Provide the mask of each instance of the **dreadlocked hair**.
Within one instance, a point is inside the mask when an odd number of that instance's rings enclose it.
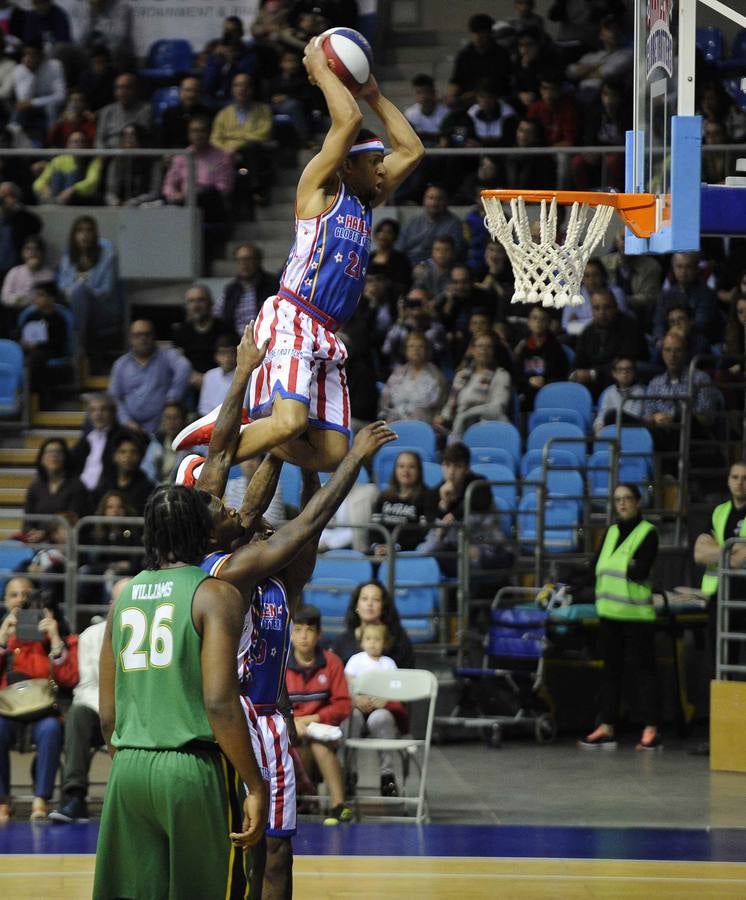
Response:
[[[145,554],[144,567],[149,570],[159,570],[169,563],[180,562],[197,566],[207,553],[212,527],[212,522],[208,509],[195,490],[178,485],[164,485],[155,489],[148,498],[144,513],[144,542]]]

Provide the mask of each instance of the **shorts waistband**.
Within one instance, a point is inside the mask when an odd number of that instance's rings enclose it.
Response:
[[[254,704],[254,708],[258,716],[270,716],[274,714],[279,711],[276,704]]]
[[[307,300],[301,297],[293,291],[284,286],[280,286],[277,295],[287,300],[306,313],[328,331],[336,332],[340,326],[340,322]]]

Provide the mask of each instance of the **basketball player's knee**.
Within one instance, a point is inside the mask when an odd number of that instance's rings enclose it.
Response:
[[[277,440],[281,442],[295,439],[301,436],[308,428],[308,409],[300,402],[290,401],[292,402],[276,402],[272,412],[272,417],[277,433]]]
[[[265,876],[271,879],[280,879],[286,877],[292,868],[292,862],[293,858],[291,841],[287,838],[267,837],[267,850]]]

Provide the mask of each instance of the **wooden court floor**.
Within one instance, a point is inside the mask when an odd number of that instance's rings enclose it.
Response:
[[[417,898],[472,900],[483,898],[640,898],[746,898],[746,864],[737,863],[493,858],[296,856],[294,896],[300,900],[385,897],[389,900],[413,900]],[[18,855],[0,856],[0,897],[16,900],[82,900],[90,897],[94,864],[93,855]]]

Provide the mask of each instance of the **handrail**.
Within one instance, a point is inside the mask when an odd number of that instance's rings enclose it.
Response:
[[[731,600],[731,579],[735,577],[742,578],[746,577],[746,573],[743,568],[732,568],[729,563],[730,552],[735,546],[746,544],[746,538],[734,537],[726,540],[721,548],[718,565],[718,579],[716,641],[715,680],[727,680],[730,673],[742,676],[746,671],[746,665],[739,665],[728,662],[729,654],[725,651],[729,643],[740,645],[746,644],[746,633],[730,631],[730,610],[746,611],[746,602],[742,600]]]

